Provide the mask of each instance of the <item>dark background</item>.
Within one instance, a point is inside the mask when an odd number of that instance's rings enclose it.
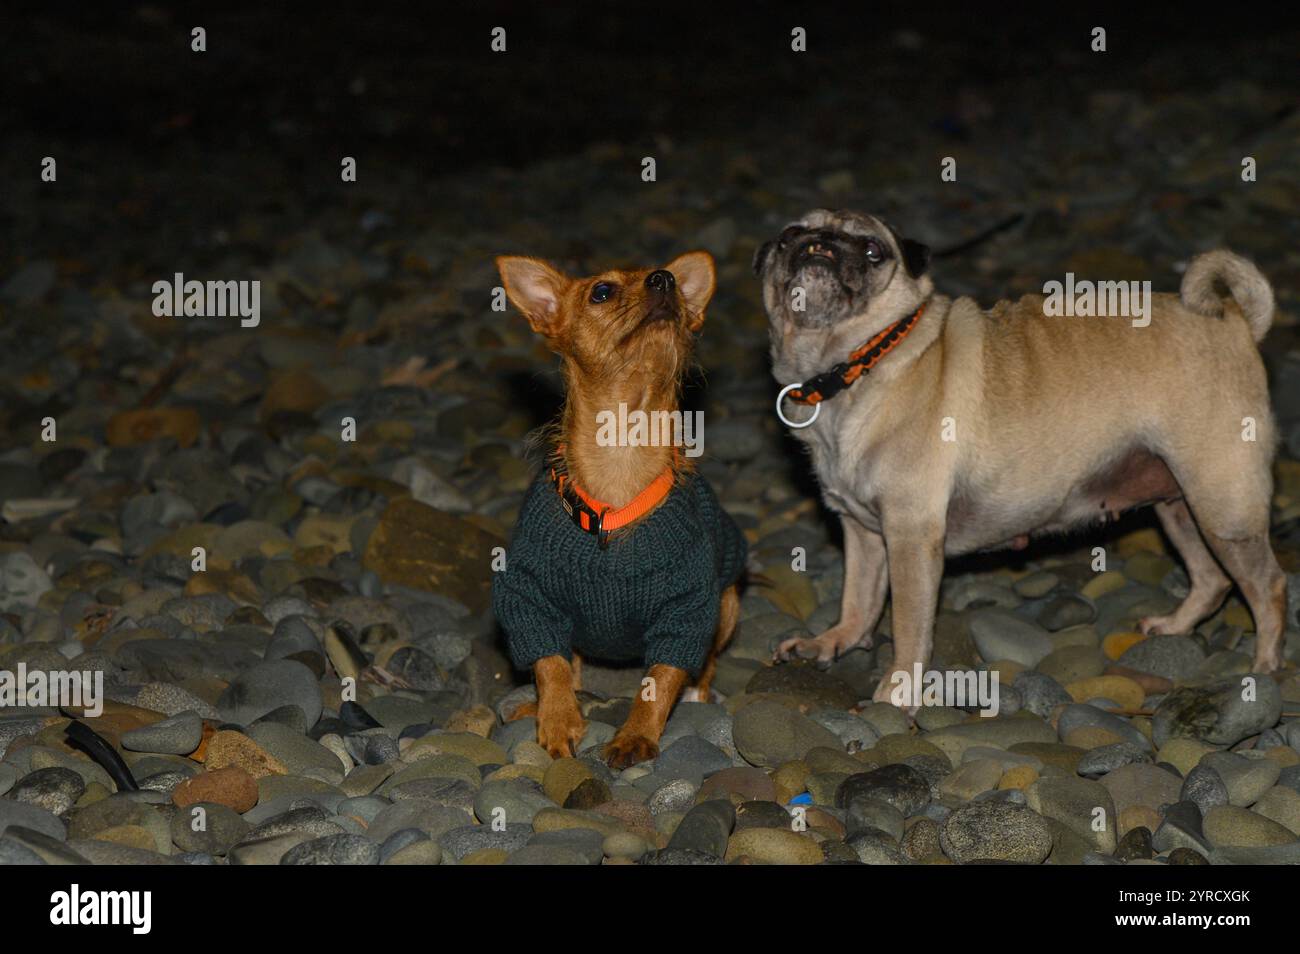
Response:
[[[112,3],[67,4],[10,0],[0,77],[4,90],[0,127],[83,143],[128,142],[161,158],[181,141],[221,150],[275,146],[291,158],[362,139],[395,155],[418,154],[427,173],[452,171],[474,162],[521,164],[611,138],[624,141],[721,129],[744,135],[786,113],[818,112],[812,134],[831,140],[840,132],[830,106],[871,113],[884,98],[926,100],[973,85],[992,92],[1038,83],[1043,112],[1062,106],[1069,88],[1060,75],[1107,87],[1184,88],[1189,82],[1209,87],[1226,76],[1260,82],[1281,79],[1287,69],[1298,82],[1296,17],[1279,6],[1194,8],[1180,5],[941,4],[558,4],[464,3],[331,5]],[[789,56],[789,28],[806,26],[812,56]],[[1108,56],[1089,56],[1087,34],[1096,24],[1108,28]],[[208,29],[208,52],[197,58],[188,47],[191,26]],[[509,32],[505,56],[489,51],[490,30],[500,24]],[[970,133],[952,116],[928,115],[956,138]]]
[[[1282,175],[1300,88],[1298,18],[1272,9],[1035,4],[466,4],[67,3],[14,0],[4,5],[0,68],[0,283],[35,260],[57,263],[56,308],[16,310],[0,342],[16,360],[39,365],[81,335],[64,316],[92,313],[106,294],[141,302],[158,274],[266,265],[308,231],[342,253],[386,257],[407,285],[386,277],[352,288],[382,302],[418,287],[456,288],[404,346],[440,359],[492,280],[489,255],[513,248],[554,256],[577,270],[678,253],[704,221],[731,216],[740,230],[716,305],[763,334],[746,269],[751,246],[814,203],[845,204],[882,213],[942,253],[935,275],[942,289],[991,301],[1040,288],[1045,268],[1138,278],[1134,263],[1150,262],[1157,274],[1194,251],[1223,243],[1257,259],[1289,309],[1300,274],[1287,252],[1297,211]],[[281,295],[282,316],[338,328],[345,309]],[[1243,189],[1234,169],[1258,145],[1273,157],[1266,187]],[[659,156],[661,187],[648,203],[637,172],[642,155]],[[26,400],[0,383],[0,421],[31,419]],[[962,156],[962,180],[955,188],[938,180],[937,158]],[[847,169],[855,176],[849,191],[827,192],[822,177]],[[1213,170],[1189,187],[1180,171],[1190,156]],[[360,178],[341,186],[339,156],[357,156]],[[58,157],[58,184],[39,181],[40,156]],[[807,28],[809,53],[790,52],[791,26]],[[490,51],[491,29],[507,28],[508,52]],[[191,52],[190,29],[207,29],[207,53]],[[1090,32],[1107,28],[1107,53],[1090,52]],[[743,374],[766,376],[757,347]],[[463,257],[479,264],[469,281],[454,263]],[[1125,251],[1088,260],[1097,245]],[[121,376],[108,357],[100,372]]]
[[[212,703],[261,645],[258,608],[279,594],[300,595],[332,620],[342,594],[367,593],[366,608],[351,610],[363,649],[377,652],[409,622],[417,645],[401,669],[431,694],[452,686],[488,703],[515,684],[486,602],[489,546],[506,539],[535,468],[522,458],[529,431],[554,416],[562,396],[554,357],[517,314],[491,311],[497,254],[542,255],[581,276],[622,261],[643,266],[700,246],[716,255],[719,279],[685,402],[710,418],[705,474],[756,537],[756,562],[786,581],[759,599],[821,631],[839,612],[834,589],[794,584],[784,566],[794,540],[810,554],[810,580],[838,585],[841,550],[805,457],[774,418],[767,324],[750,264],[754,250],[794,216],[824,203],[878,212],[937,249],[936,287],[987,303],[1040,289],[1045,278],[1145,279],[1170,292],[1192,254],[1223,244],[1254,260],[1277,289],[1278,314],[1263,346],[1284,443],[1272,538],[1284,569],[1300,573],[1300,72],[1295,18],[1262,5],[850,4],[483,4],[69,3],[5,0],[0,15],[0,501],[73,502],[74,510],[0,524],[0,551],[32,587],[0,613],[0,661],[63,662],[67,640],[82,640],[134,694],[143,679],[191,682]],[[225,587],[242,604],[194,639],[188,628],[204,602],[121,613],[186,644],[184,673],[130,651],[105,662],[97,640],[133,592],[160,586]],[[253,332],[225,319],[171,320],[151,313],[152,283],[182,271],[190,278],[251,278],[263,284],[263,323]],[[200,522],[223,531],[252,519],[265,539],[293,536],[295,567],[240,536],[230,571],[195,578],[188,534]],[[395,586],[404,559],[439,575],[427,597],[446,596],[472,616],[439,613]],[[399,525],[417,472],[436,490],[437,530]],[[861,699],[873,692],[875,656],[851,652],[830,674]],[[587,667],[584,687],[610,697],[634,692],[640,671]],[[319,516],[344,518],[348,553],[303,532]],[[732,688],[750,687],[760,662],[733,653],[719,670]],[[1240,649],[1241,627],[1222,622],[1203,633],[1210,652]],[[949,664],[975,660],[964,631],[944,626]],[[449,680],[428,651],[465,650]],[[361,422],[356,448],[337,439],[343,414]],[[790,52],[791,26],[808,28],[809,53]],[[939,162],[959,156],[960,181],[940,182]],[[41,156],[58,158],[58,183],[39,181]],[[340,182],[340,156],[357,157],[358,182]],[[1259,182],[1242,182],[1240,161],[1260,156]],[[57,447],[37,436],[47,414],[59,422]],[[508,53],[490,52],[490,29],[508,29]],[[645,155],[660,162],[653,187],[638,176]],[[1108,29],[1107,53],[1089,51],[1095,25]],[[190,28],[206,28],[208,52],[191,52]],[[1091,574],[1082,549],[1064,587]],[[1043,555],[1032,550],[986,558],[1003,564]],[[1128,526],[1098,528],[1089,542],[1113,539]]]
[[[406,224],[428,228],[449,198],[440,180],[467,171],[505,173],[602,143],[615,143],[630,156],[705,139],[727,141],[739,156],[757,144],[811,167],[824,152],[907,163],[911,157],[881,139],[924,139],[926,177],[935,147],[983,141],[982,153],[1015,158],[1020,140],[1045,124],[1087,114],[1087,97],[1096,90],[1139,90],[1147,100],[1241,83],[1255,88],[1300,90],[1297,17],[1278,8],[1137,8],[1133,5],[985,4],[513,4],[509,3],[316,5],[252,3],[58,3],[12,0],[4,5],[0,63],[0,174],[9,186],[0,200],[0,274],[37,256],[83,256],[91,243],[106,266],[120,253],[128,270],[142,255],[122,251],[141,238],[170,249],[180,243],[202,262],[207,226],[236,234],[238,213],[275,216],[338,201],[338,155],[356,155],[365,165],[359,194],[378,178],[410,198]],[[1228,146],[1243,145],[1296,110],[1293,96],[1276,99],[1215,131]],[[1098,132],[1118,163],[1149,146],[1126,136],[1122,118]],[[31,164],[44,154],[59,157],[60,187],[43,190]],[[992,210],[935,242],[958,243],[1004,215]],[[810,53],[790,53],[790,27],[807,27]],[[508,29],[508,53],[490,52],[490,30],[498,24]],[[1092,26],[1108,28],[1108,53],[1088,52]],[[189,30],[197,24],[208,30],[208,52],[191,52]],[[1205,128],[1206,117],[1189,117],[1188,137]]]

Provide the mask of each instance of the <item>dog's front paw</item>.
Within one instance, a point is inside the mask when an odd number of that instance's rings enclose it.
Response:
[[[1181,624],[1173,614],[1164,616],[1150,616],[1141,618],[1138,622],[1137,627],[1138,632],[1144,636],[1171,635],[1183,635],[1190,630]]]
[[[919,707],[914,701],[911,694],[905,690],[910,683],[913,674],[905,669],[896,669],[882,678],[873,695],[872,701],[876,703],[885,703],[893,705],[902,710],[907,717],[910,723],[914,722],[915,715]],[[899,679],[895,674],[900,672],[906,676],[906,680]]]
[[[571,757],[576,753],[578,745],[585,734],[585,723],[575,701],[573,703],[552,707],[542,706],[538,713],[537,720],[537,742],[554,758],[564,758]]]
[[[784,662],[796,659],[811,659],[820,667],[826,667],[850,650],[856,648],[870,648],[872,642],[870,636],[861,636],[837,628],[833,628],[814,638],[792,637],[781,642],[773,654],[773,662]]]
[[[619,732],[604,749],[605,758],[610,768],[621,769],[658,757],[659,747],[657,742],[639,734]]]
[[[1271,674],[1283,669],[1285,665],[1280,648],[1271,653],[1266,653],[1262,651],[1257,651],[1252,664],[1252,672],[1264,674]]]

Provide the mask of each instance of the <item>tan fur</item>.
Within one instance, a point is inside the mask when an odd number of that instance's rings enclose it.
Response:
[[[894,613],[895,670],[928,664],[943,557],[1024,542],[1026,534],[1053,533],[1107,519],[1122,510],[1163,500],[1160,516],[1189,569],[1193,591],[1177,614],[1143,622],[1148,631],[1185,631],[1215,610],[1227,591],[1221,565],[1243,591],[1257,622],[1256,671],[1279,669],[1286,583],[1268,544],[1271,466],[1276,440],[1263,364],[1254,344],[1271,322],[1272,293],[1254,265],[1224,251],[1193,260],[1183,284],[1183,297],[1153,294],[1149,327],[1134,327],[1126,317],[1044,317],[1041,296],[1000,303],[984,313],[973,300],[934,295],[930,281],[896,269],[884,293],[871,298],[865,311],[826,328],[802,327],[783,307],[781,290],[768,280],[764,295],[772,321],[774,373],[781,384],[803,380],[837,362],[873,334],[925,303],[917,328],[864,379],[823,406],[816,424],[793,433],[807,444],[828,505],[842,514],[846,540],[846,575],[840,623],[815,640],[787,640],[776,655],[814,655],[824,660],[868,640],[890,586]],[[817,214],[817,223],[877,231],[895,241],[882,224],[868,216]],[[1210,300],[1216,278],[1242,299]],[[1256,441],[1243,440],[1244,418],[1255,420]],[[789,417],[805,419],[809,409],[786,405]],[[888,674],[876,698],[888,696]],[[950,424],[956,440],[941,439]]]
[[[715,287],[715,266],[708,252],[687,252],[664,267],[676,280],[672,294],[655,293],[646,284],[654,269],[614,270],[583,278],[572,278],[541,259],[507,256],[496,259],[508,298],[563,359],[567,400],[557,430],[569,476],[586,494],[617,509],[626,505],[668,467],[682,474],[691,467],[689,459],[667,446],[600,446],[596,414],[626,405],[629,411],[677,411],[681,381]],[[570,755],[585,731],[574,694],[580,682],[581,660],[575,653],[573,666],[562,656],[547,657],[533,664],[538,693],[538,740],[555,758]],[[628,719],[604,751],[608,762],[618,768],[656,756],[663,727],[688,678],[684,670],[657,664],[648,673],[656,682],[653,698],[638,698]],[[723,592],[714,643],[694,692],[707,697],[718,654],[730,639],[739,615],[735,586]],[[592,287],[603,282],[616,286],[617,294],[606,302],[591,302]],[[617,533],[635,533],[636,522]],[[512,717],[532,713],[522,707]]]
[[[636,763],[657,757],[659,753],[658,743],[669,715],[687,681],[687,673],[680,668],[663,664],[650,666],[646,677],[652,681],[651,687],[640,689],[625,723],[606,747],[605,754],[608,764],[613,768],[624,768]]]
[[[558,655],[539,659],[533,666],[538,698],[536,713],[539,744],[554,758],[573,757],[585,732],[586,727],[577,702],[572,669],[568,660]]]
[[[1208,316],[1219,317],[1223,312],[1223,301],[1215,286],[1219,281],[1225,284],[1250,326],[1255,342],[1261,341],[1271,326],[1274,308],[1273,292],[1267,281],[1253,264],[1227,250],[1216,250],[1199,256],[1188,267],[1180,287],[1180,297],[1187,307]]]
[[[571,477],[590,494],[616,508],[624,506],[668,466],[687,468],[691,462],[668,447],[601,447],[597,442],[597,414],[626,404],[629,410],[664,411],[678,408],[681,381],[689,363],[694,333],[700,329],[715,283],[713,259],[705,252],[686,253],[665,267],[677,277],[676,319],[642,327],[650,302],[644,282],[653,269],[608,271],[584,278],[571,278],[540,259],[502,256],[497,261],[508,297],[562,358],[567,391],[559,429]],[[613,283],[619,290],[618,300],[604,303],[589,302],[591,288],[599,282]]]

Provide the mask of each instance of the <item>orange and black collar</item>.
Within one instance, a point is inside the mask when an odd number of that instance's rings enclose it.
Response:
[[[816,405],[833,397],[853,384],[858,378],[867,373],[907,335],[921,316],[925,308],[924,302],[913,314],[902,319],[873,337],[863,345],[850,354],[847,360],[785,392],[783,396],[797,403],[808,405]]]
[[[549,477],[560,498],[561,504],[578,528],[595,536],[602,550],[607,546],[609,534],[635,521],[659,505],[671,491],[675,481],[674,467],[668,467],[624,507],[616,509],[588,495],[568,475],[564,454],[564,446],[560,444],[550,458]]]

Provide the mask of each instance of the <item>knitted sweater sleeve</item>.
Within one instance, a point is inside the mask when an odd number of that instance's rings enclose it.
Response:
[[[712,548],[698,545],[685,549],[678,561],[664,577],[657,612],[653,613],[645,637],[645,665],[665,664],[686,670],[694,675],[702,668],[712,643],[718,620],[720,592],[717,588]]]
[[[493,615],[507,635],[507,648],[513,664],[518,670],[527,670],[539,659],[553,655],[571,658],[573,627],[571,615],[557,600],[554,576],[559,570],[551,552],[552,521],[541,504],[546,500],[538,482],[527,495],[521,511],[521,518],[507,552],[505,568],[494,574],[492,584]]]
[[[533,561],[518,558],[518,554],[508,553],[507,569],[496,573],[493,580],[493,610],[498,621],[508,635],[507,644],[513,665],[520,670],[527,670],[539,659],[553,655],[571,658],[572,622],[568,613],[562,612],[548,596]]]

